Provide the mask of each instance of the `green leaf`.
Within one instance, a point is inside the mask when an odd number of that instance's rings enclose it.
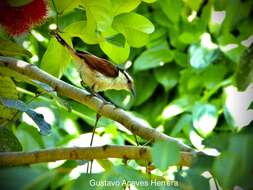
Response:
[[[152,23],[145,17],[136,13],[125,13],[115,17],[113,21],[112,26],[115,30],[123,34],[125,37],[129,45],[135,47],[141,47],[145,45],[148,41],[148,34],[152,33],[154,31],[154,27]]]
[[[206,48],[200,46],[200,45],[192,44],[189,49],[190,57],[190,63],[192,67],[196,69],[201,69],[199,70],[206,68],[213,62],[217,59],[218,55],[219,55],[218,50],[210,50]]]
[[[0,152],[5,152],[18,151],[22,151],[22,146],[15,135],[13,133],[11,130],[5,127],[0,127]]]
[[[115,15],[115,16],[120,14],[129,12],[135,9],[141,2],[141,0],[127,0],[129,1],[121,0],[111,0],[112,2],[113,11],[113,15]]]
[[[152,147],[152,153],[151,151],[152,156],[152,160],[154,164],[154,165],[162,171],[166,171],[167,170],[169,166],[176,165],[180,158],[180,149],[177,143],[173,142],[163,141],[158,141],[154,143]]]
[[[158,67],[164,65],[164,64],[172,61],[174,57],[173,51],[172,51],[168,49],[150,49],[152,50],[147,50],[142,53],[135,61],[134,66],[134,70],[137,71],[147,70],[148,69]]]
[[[120,47],[109,42],[105,41],[99,44],[100,47],[106,55],[116,63],[121,64],[125,62],[128,58],[129,57],[130,49],[129,45],[126,42],[125,45],[122,47]]]
[[[29,51],[25,49],[21,46],[9,40],[0,38],[0,54],[7,56],[21,56],[32,57],[32,55]]]
[[[134,105],[136,106],[140,105],[144,102],[152,95],[156,88],[158,84],[155,79],[154,77],[149,77],[151,76],[149,72],[141,72],[135,75],[135,81],[136,97],[134,101]],[[145,88],[142,87],[146,86],[145,87]]]
[[[125,39],[123,35],[121,34],[115,34],[117,35],[110,36],[106,38],[106,41],[112,44],[120,47],[124,47],[125,45],[126,40]]]
[[[193,109],[193,125],[194,127],[201,135],[206,136],[210,134],[215,127],[217,123],[218,119],[218,111],[216,107],[214,105],[210,104],[205,104],[199,103],[195,105]]]
[[[178,84],[179,74],[180,69],[177,65],[173,64],[169,64],[171,65],[166,65],[155,69],[154,72],[156,80],[161,84],[162,84],[166,91],[170,90],[171,89],[176,86],[177,82]]]
[[[79,3],[80,5],[80,0],[53,0],[56,6],[56,11],[61,14],[64,12],[67,12],[72,10],[77,7],[78,7]]]
[[[32,2],[34,0],[7,0],[8,4],[13,7],[20,7],[28,4]]]
[[[2,97],[0,97],[0,101],[1,103],[9,108],[11,108],[19,110],[19,111],[27,113],[27,115],[29,115],[37,125],[40,129],[40,132],[42,135],[46,135],[50,133],[50,129],[51,129],[50,125],[45,121],[43,115],[38,113],[37,113],[31,109],[23,102],[19,100],[9,99]]]
[[[64,30],[70,37],[78,37],[82,39],[85,43],[90,44],[96,44],[104,40],[101,35],[98,34],[95,30],[95,28],[89,26],[86,21],[77,21],[67,26]]]
[[[66,48],[61,45],[55,38],[51,38],[46,51],[42,58],[41,65],[40,63],[40,68],[53,75],[59,78],[62,76],[67,66],[71,59],[70,55]],[[70,40],[68,39],[67,41],[69,42]]]
[[[170,20],[172,22],[175,24],[177,24],[180,18],[180,13],[182,8],[182,4],[183,5],[181,0],[160,0],[160,5],[162,10]]]
[[[12,79],[6,76],[4,76],[0,75],[0,97],[3,97],[13,99],[18,99],[18,92],[17,92],[15,83],[12,80]],[[14,117],[17,112],[17,110],[10,108],[9,108],[5,106],[0,103],[0,113],[1,111],[0,120],[0,125],[4,125],[4,123],[11,121],[15,121],[16,117],[15,119]]]
[[[253,44],[249,49],[245,50],[245,51],[240,60],[240,62],[237,69],[236,73],[235,78],[236,85],[240,91],[241,91],[245,90],[248,86],[249,85],[253,82]]]
[[[94,1],[86,0],[81,0],[83,6],[86,8],[87,24],[90,27],[95,24],[95,28],[99,31],[105,31],[109,26],[110,28],[113,19],[112,6],[111,1],[109,0],[98,0]]]
[[[223,189],[231,189],[235,186],[238,185],[245,189],[250,189],[253,187],[253,183],[250,176],[252,175],[253,165],[251,160],[253,159],[252,149],[252,145],[253,141],[252,134],[246,133],[244,134],[239,134],[234,136],[230,138],[229,146],[228,150],[222,153],[215,161],[213,167],[213,171],[218,181],[221,185]]]

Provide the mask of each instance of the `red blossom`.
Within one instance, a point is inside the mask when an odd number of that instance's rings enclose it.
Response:
[[[17,7],[12,7],[5,1],[7,0],[0,0],[0,23],[6,30],[11,36],[20,35],[28,31],[35,25],[41,24],[46,18],[47,14],[47,4],[45,0],[34,0],[30,3],[23,6]]]

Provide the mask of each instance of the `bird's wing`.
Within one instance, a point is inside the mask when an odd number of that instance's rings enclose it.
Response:
[[[119,73],[119,69],[114,65],[107,60],[105,59],[100,58],[88,53],[79,51],[76,51],[76,53],[80,58],[84,59],[88,66],[93,69],[105,75],[105,76],[112,77],[117,77]]]

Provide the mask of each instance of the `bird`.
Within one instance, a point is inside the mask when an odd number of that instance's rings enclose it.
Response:
[[[80,75],[82,85],[85,84],[91,89],[91,92],[96,94],[99,92],[108,90],[112,89],[117,90],[125,90],[131,93],[135,97],[134,83],[133,79],[128,73],[125,69],[120,68],[109,61],[105,59],[96,56],[88,52],[76,50],[69,45],[60,35],[57,30],[52,30],[51,33],[55,37],[58,42],[66,48],[76,63],[77,69]]]

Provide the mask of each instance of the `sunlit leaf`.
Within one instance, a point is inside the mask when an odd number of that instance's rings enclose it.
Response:
[[[129,12],[136,8],[141,2],[141,0],[127,0],[129,1],[121,0],[112,0],[113,12],[115,16],[123,13]]]
[[[41,61],[40,68],[57,77],[61,77],[63,74],[67,66],[71,59],[70,55],[66,48],[61,45],[55,38],[51,38],[47,49]],[[67,40],[70,45],[70,41],[69,39]]]
[[[152,50],[147,50],[142,53],[136,60],[134,64],[134,69],[137,71],[147,70],[148,69],[161,66],[164,65],[164,64],[172,61],[174,57],[173,51],[172,51],[169,49],[150,49]]]
[[[212,132],[216,125],[218,120],[218,112],[217,108],[213,105],[209,104],[198,104],[194,106],[193,111],[193,123],[194,127],[201,135],[206,136]]]
[[[208,49],[195,44],[192,44],[189,50],[190,56],[190,63],[193,68],[198,69],[203,69],[205,68],[213,62],[218,56],[218,51],[216,50],[210,50]]]
[[[126,13],[119,15],[114,18],[112,25],[113,28],[124,35],[129,45],[135,47],[140,47],[146,44],[148,40],[148,34],[152,33],[154,31],[154,27],[152,23],[145,17],[136,13]]]
[[[40,128],[40,132],[42,135],[46,135],[50,133],[50,129],[51,129],[50,125],[45,121],[43,115],[38,113],[37,113],[31,109],[23,102],[19,100],[8,99],[1,97],[0,96],[0,101],[1,103],[9,108],[13,108],[19,110],[19,111],[27,113],[33,120],[38,126]]]

